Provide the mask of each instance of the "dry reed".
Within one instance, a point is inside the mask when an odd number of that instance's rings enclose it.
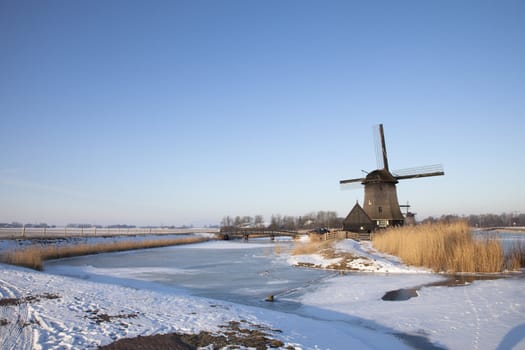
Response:
[[[501,272],[505,267],[503,250],[499,241],[493,238],[477,239],[472,236],[468,223],[461,221],[450,223],[439,223],[393,228],[374,236],[373,244],[376,249],[400,257],[406,264],[427,267],[439,272],[468,272],[472,273],[479,272],[484,273]]]
[[[308,242],[296,242],[292,251],[292,255],[299,255],[314,254],[319,253],[324,250],[332,247],[333,241],[329,240],[325,241],[317,240],[312,240]]]
[[[505,265],[508,270],[517,270],[525,266],[525,246],[519,242],[513,246],[507,254],[505,261]]]
[[[138,241],[127,241],[93,244],[86,244],[55,246],[33,246],[5,253],[0,257],[0,261],[10,264],[27,267],[38,270],[42,270],[42,265],[45,260],[56,259],[85,255],[111,252],[162,247],[176,245],[196,243],[207,241],[207,237],[188,237],[186,238],[161,239]]]

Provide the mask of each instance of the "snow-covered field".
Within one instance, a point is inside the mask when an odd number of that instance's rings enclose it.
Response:
[[[525,349],[525,281],[522,274],[500,279],[480,281],[461,287],[423,287],[418,292],[418,296],[405,301],[384,301],[380,299],[387,291],[418,286],[444,279],[442,276],[401,264],[397,259],[376,253],[369,244],[347,240],[337,244],[337,249],[360,256],[352,267],[366,272],[335,276],[298,297],[283,295],[282,300],[303,304],[295,313],[278,311],[279,296],[274,310],[240,305],[192,296],[172,289],[152,289],[131,288],[112,284],[110,278],[104,283],[59,276],[6,265],[0,265],[0,349],[93,349],[124,337],[175,332],[182,333],[196,333],[203,331],[221,332],[221,326],[237,320],[246,326],[258,325],[281,331],[271,335],[296,349],[408,349],[419,348],[482,349]],[[321,256],[296,256],[288,258],[289,263],[310,262],[329,265]]]

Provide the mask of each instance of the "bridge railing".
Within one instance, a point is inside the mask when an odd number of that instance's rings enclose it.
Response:
[[[282,229],[255,228],[246,228],[228,227],[224,227],[220,229],[220,234],[226,234],[230,236],[244,236],[248,235],[248,236],[252,235],[269,236],[280,236],[278,235],[287,236],[295,236],[301,234],[299,231]]]

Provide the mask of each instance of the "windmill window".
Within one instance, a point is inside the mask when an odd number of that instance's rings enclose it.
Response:
[[[379,206],[378,209],[379,214],[382,214],[383,210],[381,206]]]

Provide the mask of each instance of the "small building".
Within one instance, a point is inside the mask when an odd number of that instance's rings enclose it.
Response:
[[[405,216],[404,225],[411,226],[412,226],[416,225],[415,214],[416,213],[408,212],[407,212]]]
[[[368,215],[360,205],[357,201],[356,203],[343,222],[343,230],[352,232],[361,233],[365,232],[370,233],[374,231],[375,227],[375,223]]]

